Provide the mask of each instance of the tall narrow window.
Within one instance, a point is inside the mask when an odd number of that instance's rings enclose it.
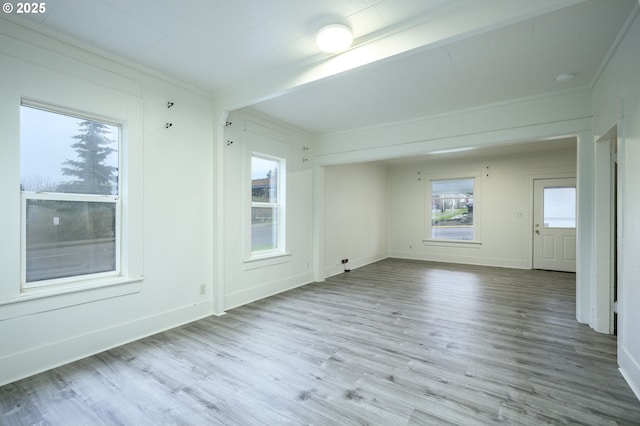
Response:
[[[258,155],[253,155],[251,160],[251,250],[253,254],[266,254],[283,251],[283,228],[282,224],[283,216],[283,188],[282,184],[283,164],[284,160],[276,158]]]
[[[84,117],[71,115],[43,107],[23,104],[21,108],[20,125],[22,220],[22,288],[35,287],[67,281],[72,278],[119,274],[120,212],[119,185],[119,164],[120,126]]]
[[[431,180],[431,238],[436,239],[461,240],[474,240],[474,178],[464,178],[466,179]]]

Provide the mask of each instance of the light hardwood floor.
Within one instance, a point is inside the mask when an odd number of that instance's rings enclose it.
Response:
[[[390,259],[241,307],[222,317],[212,317],[126,345],[0,388],[0,425],[44,424],[213,425],[468,425],[521,424],[640,425],[640,405],[616,368],[616,338],[596,333],[575,321],[575,275],[555,272],[516,270]]]

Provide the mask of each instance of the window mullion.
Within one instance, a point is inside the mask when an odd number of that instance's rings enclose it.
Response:
[[[112,203],[118,201],[119,197],[115,195],[105,195],[83,194],[60,193],[46,192],[29,192],[23,191],[22,194],[25,199],[36,200],[68,201],[76,201],[99,202]]]

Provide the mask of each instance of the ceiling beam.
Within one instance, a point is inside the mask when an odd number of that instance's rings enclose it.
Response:
[[[421,21],[402,29],[397,29],[363,40],[356,40],[354,47],[344,53],[311,60],[265,76],[257,80],[242,85],[230,87],[214,94],[218,108],[229,111],[247,106],[283,95],[297,88],[325,78],[333,77],[350,70],[395,57],[441,46],[528,19],[580,3],[587,0],[465,0],[445,9],[435,16],[431,13]]]

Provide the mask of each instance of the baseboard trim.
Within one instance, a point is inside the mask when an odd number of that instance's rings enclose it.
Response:
[[[308,284],[313,282],[313,273],[308,272],[281,280],[274,281],[254,287],[229,294],[225,296],[225,302],[224,306],[225,311],[280,293]]]
[[[337,265],[325,267],[325,277],[328,278],[339,274],[344,272],[345,268],[351,270],[355,269],[377,262],[385,259],[389,257],[387,253],[379,254],[368,256],[356,259],[352,259],[345,265]]]
[[[212,308],[213,304],[211,298],[198,303],[163,312],[111,327],[94,331],[84,335],[76,336],[60,341],[4,357],[0,361],[2,368],[0,372],[0,386],[55,368],[158,333],[207,317],[213,314]]]
[[[636,361],[626,348],[622,348],[619,352],[618,360],[619,370],[638,400],[640,401],[640,362]]]
[[[447,255],[436,255],[425,253],[419,253],[404,251],[396,251],[390,253],[388,257],[411,260],[418,260],[438,262],[463,264],[483,266],[519,269],[531,269],[529,264],[526,260],[495,258],[487,258],[471,256]]]

